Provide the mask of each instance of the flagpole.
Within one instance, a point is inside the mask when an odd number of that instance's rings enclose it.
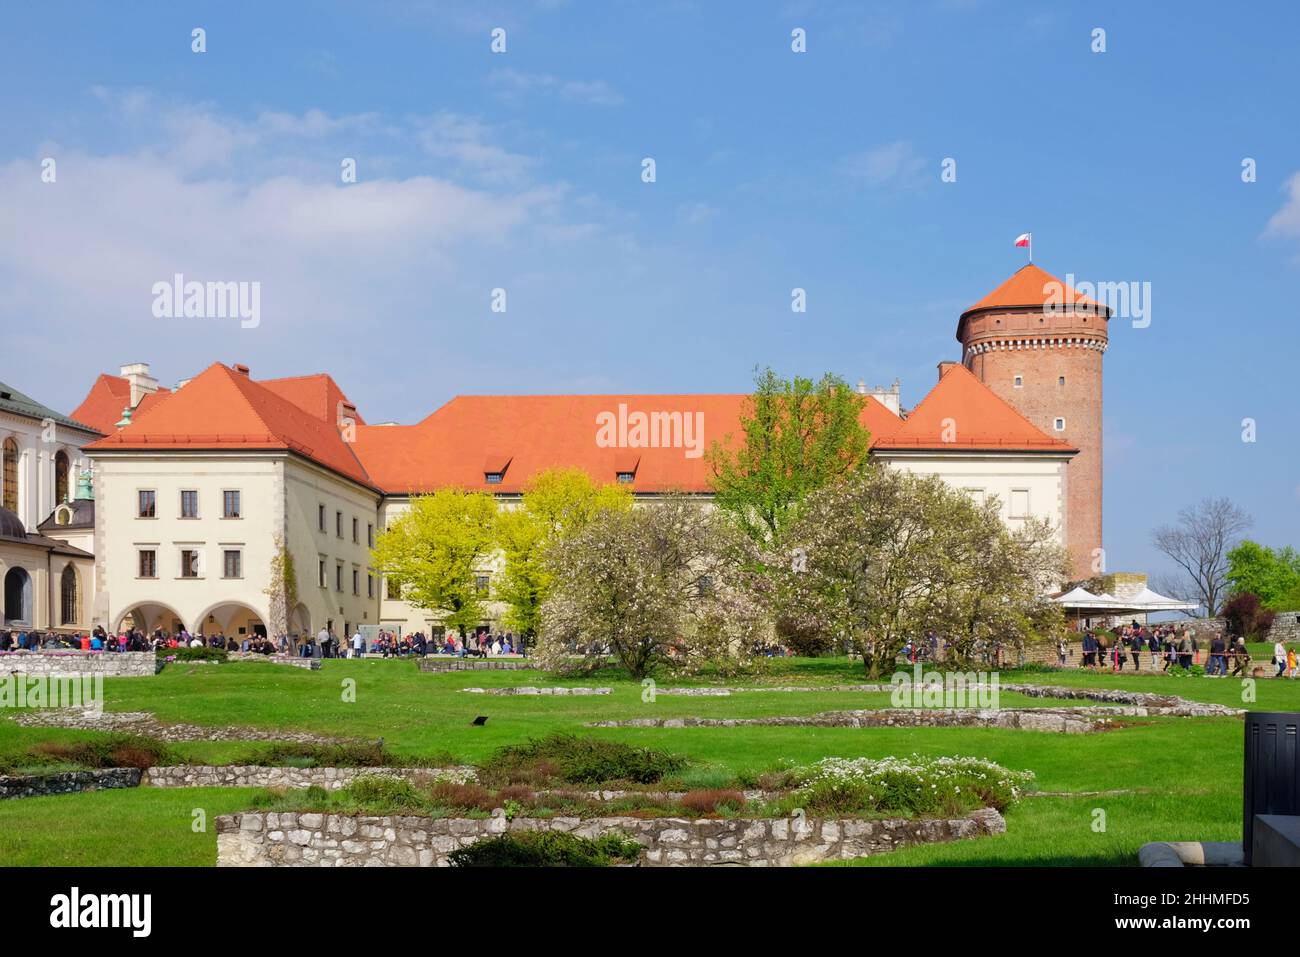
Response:
[[[1032,232],[1030,232],[1029,236],[1028,251],[1029,262],[1031,265],[1033,261],[1032,248]]]

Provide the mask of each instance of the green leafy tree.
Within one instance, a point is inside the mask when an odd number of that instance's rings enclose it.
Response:
[[[538,474],[527,484],[519,507],[502,513],[498,519],[496,540],[505,560],[504,569],[497,582],[496,597],[508,606],[503,619],[508,627],[530,638],[536,636],[541,622],[541,609],[549,594],[552,577],[547,568],[546,555],[549,546],[564,536],[580,531],[605,512],[629,510],[634,499],[629,487],[613,483],[597,486],[587,473],[579,469],[553,469]]]
[[[861,473],[867,464],[870,435],[859,419],[866,398],[830,373],[817,382],[800,376],[786,381],[768,369],[756,376],[756,388],[741,416],[743,440],[733,448],[723,441],[714,441],[708,457],[714,476],[715,504],[732,515],[749,538],[761,544],[773,542],[799,502],[814,490]]]
[[[1253,594],[1267,607],[1277,610],[1290,610],[1297,607],[1294,602],[1300,595],[1300,555],[1290,545],[1276,550],[1247,539],[1243,541],[1227,553],[1228,565],[1227,579],[1232,595]]]
[[[450,488],[412,498],[409,509],[399,516],[379,535],[372,553],[373,565],[400,589],[404,601],[439,614],[445,626],[456,629],[461,635],[484,619],[484,595],[476,585],[476,575],[493,548],[497,511],[495,499],[487,493]]]

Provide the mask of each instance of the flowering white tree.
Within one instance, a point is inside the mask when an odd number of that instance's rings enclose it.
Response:
[[[747,553],[752,560],[751,544],[720,515],[684,498],[672,498],[650,507],[601,513],[582,529],[556,542],[545,557],[552,577],[551,594],[543,608],[537,655],[546,667],[563,671],[592,668],[610,655],[636,678],[646,677],[660,666],[694,670],[708,663],[725,671],[740,668],[750,660],[755,645],[768,634],[767,618],[748,590]]]
[[[920,639],[930,628],[948,637],[960,657],[984,639],[1014,644],[1027,638],[1040,611],[1040,595],[1064,567],[1064,553],[1045,524],[1028,523],[1018,532],[1008,531],[999,518],[996,500],[982,505],[933,476],[921,477],[899,470],[872,466],[862,474],[813,492],[801,503],[797,517],[782,533],[780,547],[766,557],[777,615],[792,628],[844,642],[863,657],[866,674],[875,679],[890,668],[908,638]]]

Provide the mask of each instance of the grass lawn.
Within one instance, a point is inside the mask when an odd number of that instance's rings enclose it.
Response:
[[[165,722],[299,729],[371,739],[383,737],[388,748],[409,758],[442,754],[466,763],[479,762],[500,746],[561,729],[671,750],[692,759],[689,781],[702,787],[720,783],[737,771],[766,769],[781,759],[804,764],[827,756],[968,755],[1035,772],[1039,791],[1065,794],[1026,797],[1009,811],[1007,835],[911,849],[862,861],[866,864],[1135,864],[1138,846],[1150,840],[1228,840],[1240,833],[1242,731],[1239,719],[1148,718],[1098,735],[1069,735],[981,728],[583,728],[584,721],[633,717],[802,715],[832,709],[889,707],[888,694],[827,691],[827,685],[863,682],[861,669],[840,659],[777,661],[768,676],[712,682],[735,686],[808,685],[808,693],[750,692],[723,697],[660,696],[644,702],[642,685],[610,673],[578,681],[555,682],[539,671],[422,673],[408,660],[327,661],[316,672],[258,663],[169,667],[158,677],[107,680],[107,709],[152,711]],[[245,807],[250,791],[235,789],[132,789],[0,802],[0,865],[69,864],[129,865],[212,864],[215,858],[214,816]],[[1243,703],[1240,680],[1070,672],[1003,674],[1002,681],[1152,691],[1234,706],[1268,710],[1300,710],[1300,681],[1255,681],[1255,701]],[[609,686],[614,693],[599,697],[494,696],[463,693],[460,688],[551,684]],[[90,732],[21,727],[0,717],[0,753],[43,741],[86,737]],[[193,742],[174,746],[187,762],[223,763],[251,747],[242,742]],[[1002,692],[1002,707],[1044,707],[1058,702]],[[195,807],[208,811],[208,831],[194,834],[189,824]],[[1105,812],[1105,831],[1094,830],[1097,809]],[[486,727],[470,726],[475,715],[488,715]],[[665,677],[663,686],[688,683]],[[354,681],[355,701],[345,701]]]

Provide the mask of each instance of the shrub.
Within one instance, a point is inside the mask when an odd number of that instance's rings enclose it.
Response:
[[[903,813],[913,815],[962,813],[986,805],[1003,811],[1035,777],[1029,771],[1012,771],[984,759],[964,757],[927,757],[915,754],[908,758],[856,759],[828,758],[792,773],[799,787],[780,803],[802,808],[809,814]]]
[[[680,804],[688,810],[698,814],[713,814],[723,811],[739,811],[746,804],[744,795],[739,791],[723,789],[710,789],[706,790],[693,790],[683,795]]]
[[[406,809],[420,809],[427,806],[428,802],[417,790],[412,783],[403,779],[379,775],[358,777],[341,789],[340,797],[364,805]]]
[[[100,739],[65,742],[43,742],[29,747],[27,754],[29,765],[67,764],[94,769],[121,767],[148,768],[158,764],[171,763],[171,750],[165,743],[140,735],[115,735]]]
[[[521,832],[483,840],[452,852],[448,858],[454,867],[604,867],[612,864],[635,861],[642,847],[636,842],[615,833],[592,839],[557,831],[540,832]]]
[[[188,661],[210,661],[223,662],[227,660],[228,654],[225,649],[219,649],[206,646],[198,647],[183,647],[171,648],[161,647],[157,649],[156,654],[158,660],[165,660],[171,658],[178,663]]]
[[[276,767],[398,767],[406,764],[376,742],[345,742],[325,744],[279,742],[250,749],[234,763]]]
[[[452,809],[460,809],[477,810],[489,812],[501,805],[487,788],[473,784],[464,784],[448,781],[439,781],[434,784],[431,790],[431,800],[436,805]]]
[[[1276,617],[1276,612],[1265,607],[1257,596],[1248,592],[1242,592],[1231,599],[1223,606],[1222,614],[1227,624],[1229,635],[1242,636],[1249,640],[1264,640],[1271,630]]]
[[[621,742],[557,733],[544,738],[502,748],[485,763],[480,772],[480,780],[490,784],[536,784],[558,779],[568,783],[593,785],[607,782],[624,781],[646,784],[659,782],[664,776],[682,770],[688,764],[684,758],[659,750],[632,747]]]

